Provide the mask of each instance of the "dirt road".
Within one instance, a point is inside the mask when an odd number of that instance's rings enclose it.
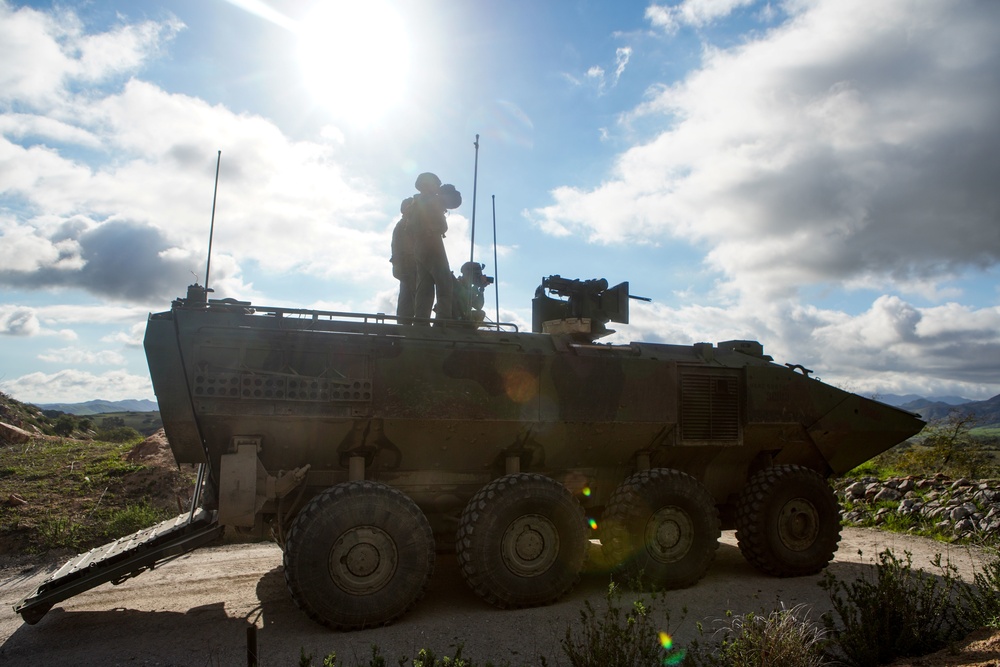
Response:
[[[426,646],[440,655],[453,655],[455,645],[464,644],[463,655],[474,660],[537,665],[542,655],[553,665],[567,664],[559,644],[569,626],[576,627],[584,600],[603,603],[609,577],[597,567],[585,574],[576,590],[556,604],[545,608],[498,611],[479,600],[461,579],[454,555],[440,555],[428,595],[410,612],[390,627],[347,633],[331,632],[309,620],[292,602],[284,585],[280,551],[272,544],[233,544],[202,549],[118,586],[104,585],[57,605],[35,626],[24,625],[11,606],[30,592],[57,565],[0,567],[0,664],[10,667],[25,665],[246,665],[247,627],[256,624],[262,666],[297,664],[301,650],[316,656],[316,664],[333,651],[348,664],[366,664],[375,643],[390,665]],[[656,609],[670,613],[661,623],[680,646],[697,636],[696,622],[711,624],[728,610],[738,613],[773,609],[777,605],[811,604],[814,619],[830,608],[826,593],[817,586],[820,576],[778,580],[758,573],[741,557],[732,532],[726,532],[710,573],[694,587],[669,593],[654,603]],[[925,567],[937,552],[949,557],[966,576],[975,569],[978,555],[963,547],[951,547],[926,539],[848,527],[830,571],[845,580],[873,570],[871,562],[879,551],[889,547],[900,557],[909,550],[915,566]]]

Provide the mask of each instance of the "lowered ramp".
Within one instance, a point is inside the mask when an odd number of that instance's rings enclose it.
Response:
[[[107,582],[117,585],[128,579],[206,544],[221,535],[222,529],[218,522],[216,512],[199,509],[192,513],[186,513],[74,557],[43,581],[33,593],[12,607],[29,624],[35,624],[57,603]]]

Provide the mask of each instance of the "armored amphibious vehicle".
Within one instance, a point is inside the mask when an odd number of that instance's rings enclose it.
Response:
[[[924,425],[917,415],[823,384],[801,365],[775,363],[759,342],[740,340],[690,345],[600,343],[609,323],[629,321],[628,283],[544,278],[534,297],[532,331],[473,320],[398,321],[392,316],[257,306],[247,302],[211,299],[199,285],[148,320],[144,347],[169,444],[178,464],[201,464],[191,512],[73,559],[14,608],[29,623],[37,622],[53,604],[106,581],[118,582],[216,538],[224,526],[274,537],[284,549],[284,574],[293,599],[310,617],[335,629],[351,629],[389,623],[415,604],[425,591],[439,550],[455,549],[465,580],[481,598],[500,608],[549,604],[574,587],[590,540],[599,539],[606,561],[617,570],[641,572],[647,585],[669,588],[692,586],[707,572],[722,529],[735,527],[740,549],[753,566],[779,577],[816,573],[832,559],[840,538],[839,508],[827,481],[917,433]]]

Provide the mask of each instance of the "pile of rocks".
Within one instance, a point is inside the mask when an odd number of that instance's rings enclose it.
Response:
[[[961,537],[984,536],[989,541],[1000,539],[1000,480],[951,479],[939,473],[931,478],[905,477],[882,480],[872,477],[838,480],[835,487],[844,509],[843,518],[848,524],[883,525],[891,514],[911,517],[921,523]]]

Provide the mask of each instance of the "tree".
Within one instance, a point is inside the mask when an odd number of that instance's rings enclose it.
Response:
[[[55,423],[53,429],[56,434],[67,438],[76,428],[76,424],[72,416],[67,414],[62,414]]]

